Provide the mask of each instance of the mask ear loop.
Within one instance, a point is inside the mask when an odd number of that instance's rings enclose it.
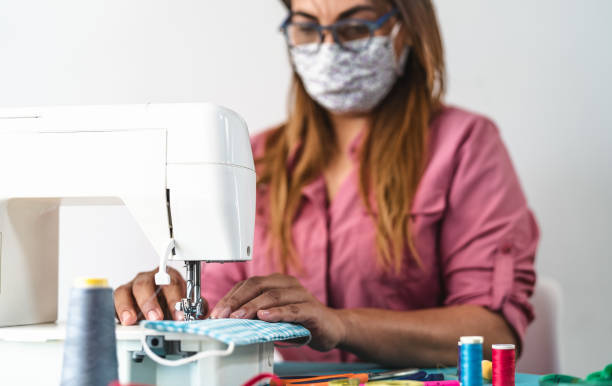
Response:
[[[148,357],[155,362],[161,365],[173,367],[179,366],[198,361],[198,360],[210,357],[219,356],[227,356],[233,353],[235,346],[233,342],[229,343],[225,350],[211,350],[200,352],[188,357],[175,360],[169,360],[159,356],[151,350],[146,340],[146,335],[143,330],[141,337],[141,343],[144,350]]]
[[[404,68],[410,49],[410,47],[406,45],[403,45],[404,48],[399,57],[395,51],[395,41],[399,33],[401,26],[401,22],[397,21],[394,25],[389,36],[390,36],[390,48],[392,52],[394,60],[394,70],[398,76],[402,76],[404,72]]]

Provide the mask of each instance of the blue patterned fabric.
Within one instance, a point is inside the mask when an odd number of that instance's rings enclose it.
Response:
[[[236,345],[245,345],[257,343],[280,341],[284,340],[300,338],[310,338],[310,333],[304,326],[288,323],[271,323],[259,320],[241,319],[206,319],[190,322],[165,320],[163,321],[141,321],[140,325],[145,328],[165,332],[174,332],[204,335],[218,340],[227,344],[232,343]]]

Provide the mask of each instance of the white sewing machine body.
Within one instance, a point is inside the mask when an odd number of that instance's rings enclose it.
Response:
[[[255,213],[255,173],[247,127],[242,118],[230,110],[209,104],[153,104],[125,106],[77,106],[0,110],[0,351],[5,353],[19,341],[30,340],[23,336],[24,327],[4,327],[54,322],[57,318],[59,210],[60,205],[125,205],[136,221],[159,256],[152,256],[151,262],[157,262],[165,254],[171,239],[175,244],[172,260],[197,261],[245,261],[251,259]],[[190,368],[213,369],[220,363],[242,363],[239,371],[232,371],[236,380],[244,380],[246,375],[272,368],[260,365],[273,351],[271,344],[252,349],[237,350],[231,357],[205,360],[178,368],[159,369],[157,384],[164,384],[165,375]],[[123,338],[118,334],[121,382],[147,381],[140,376],[133,379],[132,362],[126,360],[137,344],[132,335]],[[51,334],[48,339],[35,339],[38,343],[23,344],[23,349],[44,343],[61,344],[57,331],[48,326],[29,326]],[[190,384],[222,384],[197,378],[191,378]],[[5,362],[11,368],[19,368],[19,355],[8,355],[16,367]],[[221,370],[217,369],[207,376],[215,379]],[[134,369],[141,369],[151,360],[147,359]],[[240,359],[241,353],[256,350]],[[197,370],[189,370],[194,377]]]
[[[132,383],[162,386],[187,385],[195,386],[199,385],[214,386],[240,385],[256,374],[273,372],[274,344],[270,343],[237,346],[232,355],[224,357],[214,357],[177,367],[168,367],[159,365],[143,354],[140,339],[143,332],[139,326],[118,326],[116,330],[119,368],[119,379],[122,384]],[[1,384],[44,385],[59,385],[61,376],[63,345],[65,337],[65,325],[43,324],[16,327],[0,328],[0,360],[2,371],[0,378]],[[149,330],[147,334],[149,341],[161,336],[166,341],[181,341],[181,351],[193,352],[224,349],[226,345],[213,339],[199,335],[163,333]],[[179,359],[180,355],[168,355],[168,359]]]
[[[239,261],[250,260],[253,237],[255,206],[255,174],[247,127],[243,120],[230,110],[207,104],[170,104],[164,105],[69,107],[22,109],[0,112],[0,236],[1,242],[0,275],[0,326],[56,321],[56,279],[52,273],[57,271],[57,210],[60,205],[126,205],[159,256],[165,254],[171,232],[176,244],[174,260],[223,261]],[[160,258],[152,257],[152,264]]]

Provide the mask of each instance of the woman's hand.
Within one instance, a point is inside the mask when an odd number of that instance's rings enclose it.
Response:
[[[168,319],[183,320],[183,313],[179,311],[175,311],[174,305],[183,298],[186,290],[186,285],[184,280],[179,272],[171,267],[167,267],[167,271],[171,278],[171,284],[157,287],[155,283],[154,276],[158,270],[157,268],[151,271],[139,273],[133,280],[117,288],[114,293],[115,308],[117,316],[123,325],[132,325],[143,319],[154,320]],[[206,302],[204,302],[204,313],[205,315],[208,307]]]
[[[257,317],[261,320],[272,322],[290,322],[299,323],[311,331],[312,339],[309,346],[321,351],[327,351],[336,347],[342,340],[344,336],[344,325],[338,311],[328,308],[321,303],[301,285],[297,279],[291,276],[278,274],[261,277],[252,277],[235,285],[218,303],[211,312],[211,318],[238,318],[251,319]]]

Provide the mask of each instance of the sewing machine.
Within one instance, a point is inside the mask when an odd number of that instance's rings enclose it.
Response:
[[[0,111],[0,328],[0,352],[4,353],[2,361],[14,360],[15,355],[2,348],[25,348],[29,344],[13,345],[24,340],[40,342],[62,342],[63,326],[51,324],[57,320],[59,207],[63,205],[125,205],[157,253],[161,266],[156,278],[157,284],[165,284],[169,279],[165,273],[165,259],[185,261],[187,288],[185,298],[175,306],[183,311],[187,320],[200,318],[202,311],[200,262],[246,261],[251,259],[255,213],[255,173],[247,127],[243,119],[228,109],[208,104],[150,104],[127,106],[24,108]],[[202,371],[206,370],[213,380],[224,363],[230,364],[223,376],[237,380],[261,371],[271,370],[272,344],[260,347],[238,350],[230,357],[186,367],[182,378],[171,368],[174,383],[202,384]],[[133,360],[138,349],[136,328],[121,328],[117,330],[121,381],[165,383],[164,369],[151,370],[151,363]],[[200,338],[181,338],[174,335],[159,338],[168,341],[183,340],[183,350],[201,350],[216,343]],[[48,363],[55,362],[58,356],[49,356]],[[41,355],[40,346],[33,351]],[[157,378],[150,376],[157,371]]]

